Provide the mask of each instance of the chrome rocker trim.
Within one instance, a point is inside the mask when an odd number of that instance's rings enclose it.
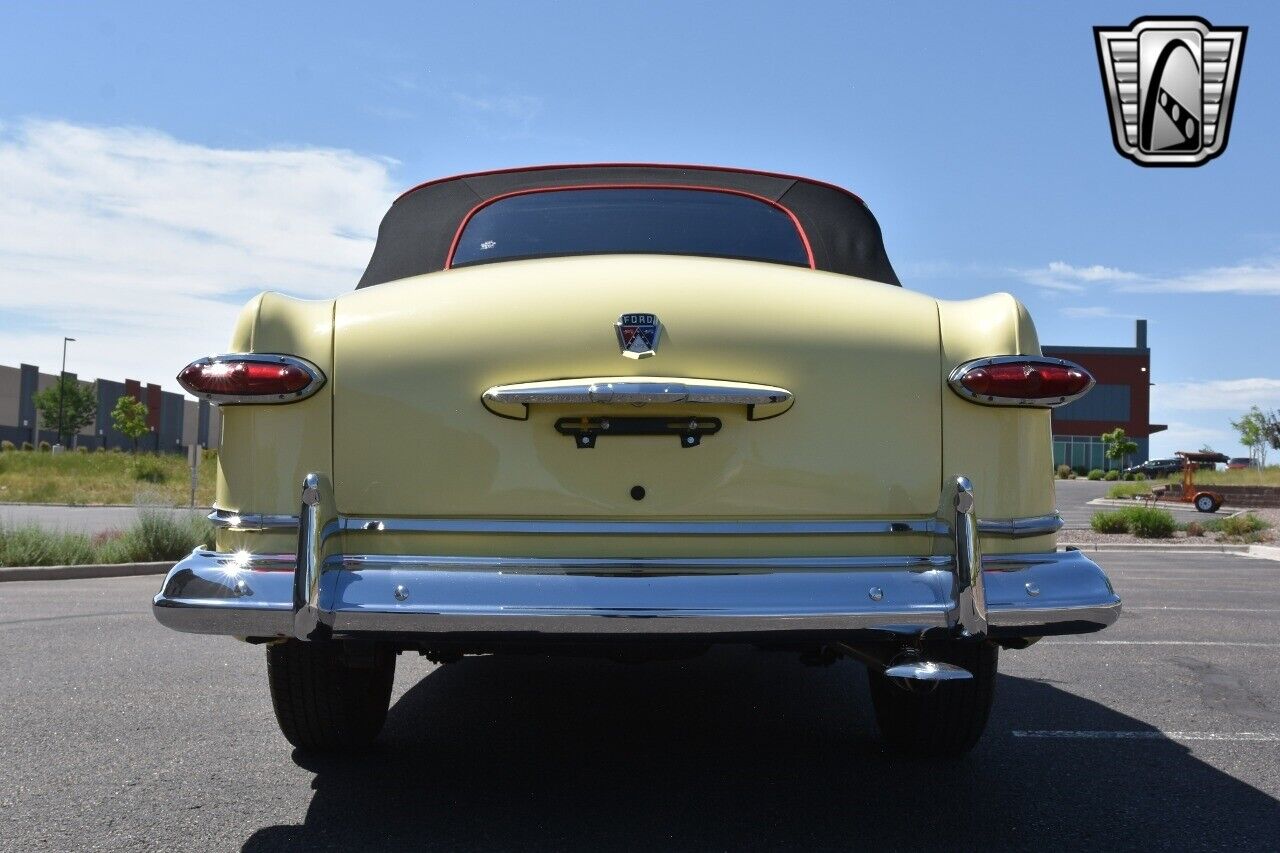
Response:
[[[754,521],[565,521],[518,519],[455,518],[385,518],[358,516],[339,516],[337,523],[342,531],[376,531],[419,533],[530,534],[551,535],[646,535],[669,536],[698,535],[729,536],[843,535],[922,534],[951,536],[950,523],[937,519],[893,519]],[[296,532],[300,518],[295,515],[241,513],[216,508],[206,517],[216,527],[247,532],[280,531]],[[1045,516],[1005,519],[979,519],[978,532],[985,537],[1023,538],[1056,533],[1062,526],[1061,517],[1055,513]]]
[[[227,554],[198,549],[171,570],[152,606],[158,621],[174,630],[258,638],[390,637],[408,641],[453,635],[519,636],[768,635],[809,632],[883,639],[928,635],[1014,637],[1096,631],[1116,621],[1121,605],[1102,570],[1079,551],[982,556],[972,486],[966,478],[955,479],[948,504],[954,536],[954,556],[725,558],[572,559],[340,554],[336,548],[341,528],[328,479],[315,473],[304,482],[297,562],[292,555]]]

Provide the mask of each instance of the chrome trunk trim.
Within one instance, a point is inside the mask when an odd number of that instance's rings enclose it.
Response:
[[[600,377],[580,380],[559,380],[501,385],[489,388],[481,395],[484,402],[497,405],[512,404],[567,404],[572,405],[595,404],[645,404],[649,403],[727,405],[762,405],[788,403],[794,398],[791,392],[783,388],[758,384],[705,379],[669,378]]]

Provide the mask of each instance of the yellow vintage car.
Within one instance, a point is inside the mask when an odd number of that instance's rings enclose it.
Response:
[[[478,653],[598,654],[633,660],[693,655],[717,642],[794,650],[811,663],[850,658],[866,665],[879,728],[893,747],[927,755],[963,753],[980,738],[992,702],[999,649],[1020,649],[1042,636],[1093,632],[1115,622],[1121,604],[1104,573],[1081,552],[1057,550],[1049,410],[1086,394],[1094,380],[1078,365],[1042,356],[1031,317],[1008,293],[959,302],[939,300],[901,288],[869,208],[848,190],[805,178],[739,169],[648,165],[584,165],[503,170],[431,181],[402,194],[385,216],[367,269],[354,292],[315,302],[264,292],[244,307],[224,354],[193,361],[178,377],[187,392],[225,406],[212,549],[199,548],[171,570],[153,604],[158,621],[178,631],[229,635],[266,646],[271,695],[283,735],[303,750],[350,749],[373,741],[386,718],[397,653],[413,650],[441,663]]]

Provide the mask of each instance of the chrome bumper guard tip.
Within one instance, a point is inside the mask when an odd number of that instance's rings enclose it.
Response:
[[[452,556],[355,555],[339,553],[336,544],[341,526],[327,477],[312,473],[302,485],[297,556],[195,551],[171,570],[152,606],[158,621],[174,630],[257,638],[393,636],[408,640],[453,635],[742,635],[814,632],[887,638],[942,634],[967,637],[1028,637],[1097,631],[1117,621],[1121,605],[1103,571],[1080,551],[984,556],[972,485],[963,476],[953,480],[939,525],[954,537],[952,556],[727,558],[565,559]]]

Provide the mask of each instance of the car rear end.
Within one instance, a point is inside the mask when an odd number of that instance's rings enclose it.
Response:
[[[1120,603],[1101,570],[1078,551],[1056,552],[1049,410],[1085,394],[1093,380],[1076,365],[1043,357],[1027,311],[1006,293],[955,303],[778,258],[695,257],[688,254],[589,253],[580,257],[528,257],[466,263],[316,302],[264,293],[244,309],[226,356],[194,363],[182,377],[189,391],[225,404],[213,548],[198,550],[172,570],[154,604],[158,620],[177,630],[232,635],[273,645],[277,654],[325,655],[338,644],[377,651],[416,650],[443,661],[470,652],[588,650],[617,655],[680,653],[721,641],[785,645],[821,659],[850,655],[896,685],[968,679],[989,697],[996,645],[1020,647],[1044,635],[1095,631],[1115,621]],[[503,236],[463,231],[449,251],[460,258]],[[928,725],[917,704],[889,713],[896,719]],[[889,690],[877,710],[901,700]]]

